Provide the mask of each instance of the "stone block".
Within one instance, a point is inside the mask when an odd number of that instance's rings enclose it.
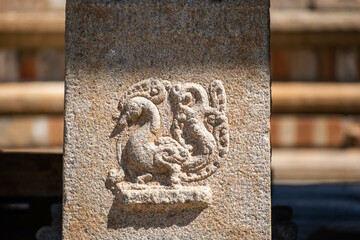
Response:
[[[346,143],[346,139],[350,137],[350,131],[345,126],[350,126],[352,122],[337,115],[320,116],[316,115],[307,116],[301,115],[273,115],[271,121],[271,139],[272,147],[288,147],[297,148],[301,147],[306,148],[311,148],[315,147],[324,148],[324,147],[331,148],[339,148],[344,147]],[[354,127],[350,129],[357,129]]]
[[[115,194],[120,198],[123,208],[129,211],[148,211],[152,210],[159,211],[164,210],[169,211],[170,209],[181,208],[205,208],[211,201],[211,190],[208,186],[198,187],[200,186],[193,187],[189,186],[185,187],[159,186],[150,186],[143,184],[125,184],[117,183],[115,190],[116,190]]]
[[[1,10],[14,10],[18,11],[31,10],[29,11],[38,10],[45,10],[56,9],[63,10],[65,7],[65,0],[29,0],[25,1],[17,0],[1,0],[1,6],[2,6]]]
[[[37,75],[38,80],[43,81],[63,81],[64,79],[65,55],[63,50],[51,49],[41,49],[36,53],[36,57],[37,65],[36,63],[37,71]]]
[[[291,50],[290,54],[290,58],[289,69],[290,80],[295,81],[316,81],[318,78],[318,57],[315,51],[314,51],[310,49],[297,49],[295,50]]]
[[[359,10],[360,8],[360,2],[357,0],[345,0],[347,1],[339,0],[315,0],[313,4],[315,8],[317,8],[323,10],[336,10],[334,11],[343,10]]]
[[[345,49],[341,49],[337,50],[335,55],[336,59],[335,58],[336,69],[335,67],[336,80],[342,82],[353,82],[358,81],[359,78],[360,80],[360,73],[358,73],[357,60],[358,60],[357,51],[354,49],[349,48]]]
[[[36,55],[35,51],[31,50],[24,50],[19,53],[19,76],[20,80],[25,81],[33,81],[37,80],[37,66],[36,68],[37,63],[36,59]]]
[[[67,5],[66,35],[65,145],[64,150],[64,186],[63,239],[270,239],[270,146],[269,141],[270,121],[269,24],[269,2],[256,0],[234,1],[132,1],[94,0],[88,1],[68,0]]]
[[[292,8],[306,8],[310,6],[311,0],[271,0],[271,8],[287,9]]]
[[[62,145],[63,121],[63,116],[31,115],[15,115],[11,116],[0,116],[0,148],[10,148],[14,149],[19,148],[37,148],[54,147],[58,147]]]
[[[331,48],[323,48],[325,49],[320,49],[319,54],[319,81],[329,82],[334,81],[335,81],[335,51]]]
[[[13,50],[5,49],[0,49],[0,82],[10,82],[17,81],[18,79],[18,62],[17,51]]]
[[[271,50],[271,72],[272,80],[275,81],[289,81],[290,79],[290,72],[289,74],[290,68],[290,62],[291,56],[288,50],[287,49],[283,50],[279,49],[273,49],[275,50]]]

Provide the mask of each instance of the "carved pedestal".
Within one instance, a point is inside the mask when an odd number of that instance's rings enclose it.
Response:
[[[206,186],[186,187],[182,186],[182,187],[151,186],[140,184],[116,184],[116,192],[123,208],[129,211],[143,210],[144,211],[153,211],[170,210],[186,208],[206,208],[211,202],[211,195],[212,195],[210,187]]]

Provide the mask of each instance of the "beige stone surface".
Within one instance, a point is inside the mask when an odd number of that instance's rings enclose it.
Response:
[[[360,16],[359,11],[348,11],[344,10],[334,11],[314,11],[307,9],[277,9],[275,8],[271,10],[271,31],[275,33],[280,32],[340,32],[359,32],[360,28]]]
[[[360,108],[360,95],[359,97],[360,85],[357,83],[344,83],[340,84],[332,83],[294,83],[282,83],[278,82],[273,84],[272,93],[272,112],[311,112],[315,113],[322,112],[351,113],[358,113]]]
[[[7,11],[1,12],[0,19],[0,33],[37,33],[56,33],[64,34],[64,11],[60,10],[56,11]]]
[[[318,10],[334,10],[345,9],[350,10],[350,11],[355,9],[358,10],[360,6],[360,2],[357,0],[303,0],[271,0],[271,8],[287,9],[292,8],[306,8]]]
[[[312,1],[310,0],[271,0],[271,7],[272,9],[276,8],[283,9],[303,8],[308,8],[311,4]]]
[[[272,153],[272,158],[273,180],[276,184],[314,184],[337,183],[350,183],[359,182],[360,170],[360,150],[355,148],[340,149],[326,148],[328,149],[314,148],[292,149],[288,149],[274,149]]]
[[[64,107],[64,82],[18,82],[16,83],[2,83],[0,89],[0,113],[3,114],[37,114],[41,113],[54,114],[62,114]]]
[[[345,1],[341,0],[317,0],[315,1],[314,2],[314,7],[317,8],[327,10],[331,9],[332,10],[346,9],[351,11],[354,10],[359,10],[360,6],[360,1],[356,0],[349,0]]]
[[[1,115],[0,118],[0,149],[9,148],[28,148],[61,147],[63,140],[63,117],[58,115],[21,115],[18,114],[14,115],[7,116]]]
[[[19,0],[0,0],[1,11],[14,10],[18,11],[29,10],[35,11],[38,10],[59,9],[64,9],[65,7],[65,0],[29,0],[25,1]]]
[[[18,65],[17,52],[12,49],[3,49],[1,50],[0,51],[0,82],[12,82],[17,80],[18,78]]]
[[[103,0],[81,1],[69,0],[67,4],[66,35],[66,65],[65,118],[63,239],[270,239],[270,146],[269,142],[270,120],[269,29],[269,2],[256,0],[219,2],[175,1],[107,1]]]

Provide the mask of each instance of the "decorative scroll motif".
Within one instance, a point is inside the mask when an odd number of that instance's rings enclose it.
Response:
[[[229,143],[229,130],[228,121],[225,115],[226,109],[226,93],[221,81],[217,80],[212,82],[207,92],[201,85],[193,83],[177,84],[172,85],[168,81],[152,78],[140,82],[132,86],[122,97],[117,108],[121,115],[117,118],[116,135],[118,135],[117,150],[119,169],[114,169],[109,172],[108,180],[114,184],[126,198],[128,202],[132,199],[148,199],[144,203],[154,197],[154,204],[159,204],[154,196],[149,197],[149,193],[163,196],[168,191],[173,196],[183,196],[177,200],[172,198],[173,203],[195,200],[191,196],[189,200],[185,196],[190,196],[189,192],[193,191],[194,186],[184,186],[185,183],[203,180],[213,174],[220,166],[220,160],[227,154]],[[137,197],[132,195],[142,193],[148,196]],[[209,199],[204,194],[211,191],[205,190],[202,199]],[[174,188],[181,192],[174,195]],[[133,131],[126,131],[131,127]],[[135,192],[129,192],[132,188]],[[124,131],[128,137],[124,136]]]

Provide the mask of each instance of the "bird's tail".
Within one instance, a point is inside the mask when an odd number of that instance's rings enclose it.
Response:
[[[121,140],[119,139],[116,143],[116,156],[118,161],[119,167],[119,169],[111,169],[108,175],[108,179],[114,184],[118,183],[123,181],[125,177],[125,174],[122,168],[122,158],[121,160],[122,151]]]

